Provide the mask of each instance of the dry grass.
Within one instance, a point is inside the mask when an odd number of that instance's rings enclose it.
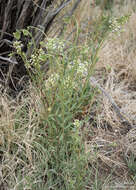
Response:
[[[136,89],[135,85],[136,81],[136,65],[135,61],[136,57],[135,49],[136,29],[136,13],[132,13],[129,21],[124,27],[125,31],[119,36],[115,36],[111,35],[105,42],[99,54],[100,58],[96,66],[96,72],[94,76],[103,89],[111,96],[127,119],[131,124],[133,128],[128,130],[128,125],[120,120],[108,99],[102,94],[100,94],[97,100],[99,103],[99,107],[96,111],[96,122],[97,128],[95,129],[94,136],[86,142],[87,150],[90,151],[93,158],[94,159],[90,158],[90,162],[95,165],[98,161],[99,169],[105,172],[105,176],[111,175],[113,179],[112,183],[116,179],[124,184],[125,183],[133,183],[132,188],[135,189],[135,180],[133,181],[131,177],[135,176],[135,166],[136,146],[135,142],[136,134]],[[124,11],[120,14],[124,14],[133,10],[129,3],[121,9]],[[124,185],[124,189],[131,189],[131,186],[128,187]],[[118,15],[115,11],[114,15]],[[102,177],[100,174],[100,178]]]

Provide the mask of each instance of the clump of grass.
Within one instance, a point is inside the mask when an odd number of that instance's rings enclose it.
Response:
[[[2,145],[1,155],[2,157],[2,180],[3,184],[8,184],[8,188],[19,189],[83,189],[85,188],[87,172],[87,155],[85,151],[83,136],[83,131],[82,127],[86,119],[82,117],[82,112],[85,106],[91,103],[94,92],[89,82],[90,75],[95,63],[97,55],[89,61],[88,52],[88,48],[75,46],[74,44],[69,44],[69,49],[64,52],[65,45],[65,41],[55,38],[54,39],[48,38],[46,42],[41,42],[41,46],[39,49],[35,47],[35,44],[31,43],[27,44],[29,49],[31,44],[33,47],[33,51],[29,59],[22,50],[22,43],[20,40],[21,33],[27,36],[32,37],[29,30],[21,30],[23,31],[18,31],[13,35],[18,39],[14,43],[14,48],[16,49],[16,53],[21,57],[25,64],[27,70],[31,79],[31,83],[32,87],[31,91],[32,97],[28,97],[24,99],[22,104],[16,108],[12,109],[12,129],[11,133],[12,139],[4,134],[5,140]],[[48,71],[46,72],[42,69],[43,63],[48,63]],[[4,144],[10,139],[10,145]],[[46,47],[47,53],[44,52],[44,47]]]

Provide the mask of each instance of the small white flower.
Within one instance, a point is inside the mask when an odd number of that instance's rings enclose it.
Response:
[[[13,44],[13,46],[16,50],[18,54],[21,52],[21,47],[22,49],[23,45],[21,41],[15,41]]]
[[[110,23],[109,27],[113,33],[118,33],[118,35],[121,31],[121,23],[118,22],[117,18],[111,18],[109,21],[109,25]]]
[[[89,63],[86,62],[82,63],[80,62],[77,69],[77,73],[83,75],[81,76],[86,76],[87,74],[87,64]]]
[[[63,41],[58,38],[48,38],[48,43],[47,41],[46,47],[48,51],[55,51],[61,53],[63,52],[64,48],[64,41]]]
[[[88,66],[88,62],[87,61],[81,62],[81,60],[79,59],[77,60],[73,60],[69,65],[69,69],[71,69],[76,65],[77,65],[76,70],[76,74],[81,77],[82,77],[86,76],[88,72],[87,68]]]
[[[29,60],[29,63],[32,65],[37,67],[38,65],[40,69],[40,64],[44,59],[45,61],[46,56],[45,58],[45,53],[43,49],[41,47],[40,49],[36,49],[38,50],[34,52],[31,56]]]
[[[59,75],[56,73],[52,74],[51,74],[49,78],[46,80],[46,85],[45,83],[46,87],[47,89],[48,87],[48,89],[54,86],[55,86],[55,85],[59,79]]]
[[[77,119],[75,119],[73,124],[74,124],[75,127],[78,128],[81,126],[81,122]]]
[[[66,89],[70,87],[70,86],[74,88],[78,87],[77,86],[77,85],[75,81],[71,81],[73,80],[69,77],[71,76],[67,76],[64,80],[64,88]]]

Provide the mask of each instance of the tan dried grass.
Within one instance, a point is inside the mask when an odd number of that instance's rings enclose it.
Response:
[[[112,97],[114,101],[118,106],[120,110],[127,118],[134,128],[130,130],[126,124],[119,118],[112,106],[110,101],[101,92],[97,100],[100,102],[99,110],[96,114],[97,122],[97,129],[95,129],[95,134],[90,140],[86,142],[86,150],[90,150],[92,157],[90,157],[90,161],[94,164],[98,162],[100,167],[104,170],[106,176],[106,170],[107,166],[110,174],[114,168],[114,171],[113,175],[120,177],[122,180],[129,181],[129,172],[127,164],[125,160],[130,159],[130,155],[136,156],[136,96],[136,61],[135,63],[136,57],[135,45],[136,33],[136,13],[132,13],[128,23],[124,27],[124,32],[119,36],[115,36],[111,35],[104,44],[99,54],[99,61],[96,66],[96,72],[94,76],[103,89]],[[129,4],[121,8],[123,12],[120,13],[123,14],[132,11],[132,5]],[[116,11],[113,13],[117,16],[119,13],[117,15]]]
[[[135,125],[136,123],[135,119],[136,109],[136,95],[135,88],[131,85],[135,83],[136,72],[135,74],[135,63],[133,59],[135,55],[134,51],[128,52],[127,54],[126,49],[127,44],[128,46],[128,41],[130,41],[131,32],[126,27],[126,32],[123,33],[122,36],[114,38],[114,40],[110,40],[106,42],[100,53],[100,59],[98,64],[97,65],[97,72],[100,72],[101,70],[105,70],[106,75],[104,75],[104,80],[103,87],[112,97],[120,108],[124,113],[127,113],[129,120],[131,120]],[[114,113],[110,114],[111,110],[111,107],[106,97],[103,97],[103,103],[105,115],[106,120],[113,121],[111,120],[118,121],[118,119],[114,117]],[[134,20],[134,15],[132,15],[128,24],[128,25],[132,26],[132,20]],[[132,44],[135,43],[133,39]],[[134,34],[135,32],[135,28],[133,32]],[[129,32],[130,36],[127,36]],[[100,74],[97,76],[100,77]],[[136,18],[136,13],[135,16]]]

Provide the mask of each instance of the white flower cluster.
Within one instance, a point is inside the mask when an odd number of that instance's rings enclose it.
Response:
[[[79,128],[81,124],[79,120],[77,119],[75,119],[73,124],[74,124],[75,127]]]
[[[22,42],[20,41],[14,41],[13,46],[16,50],[19,55],[21,51],[21,49],[23,46]]]
[[[55,86],[57,82],[59,79],[59,74],[55,73],[53,75],[52,73],[46,81],[45,85],[47,89],[49,89]]]
[[[75,119],[73,123],[76,128],[80,128],[81,124],[81,122],[77,119]]]
[[[48,43],[47,41],[46,47],[48,51],[54,51],[59,53],[63,53],[64,48],[65,44],[64,46],[64,41],[63,41],[58,38],[48,38]]]
[[[38,50],[38,57],[39,61],[43,61],[43,57],[45,54],[44,50],[41,48]]]
[[[69,68],[73,69],[71,68],[77,64],[77,68],[76,73],[78,76],[85,77],[87,75],[88,71],[87,70],[88,62],[87,61],[81,62],[81,61],[79,58],[78,60],[74,60],[71,64],[70,62]]]
[[[64,80],[64,88],[66,89],[70,87],[71,86],[74,88],[78,87],[77,86],[76,82],[71,80],[70,76],[67,76]]]
[[[30,60],[29,61],[31,65],[37,66],[41,67],[40,66],[41,61],[43,61],[43,57],[45,57],[45,53],[43,49],[41,48],[39,49],[38,50],[38,51],[32,54]],[[45,61],[45,60],[44,59],[44,61]]]
[[[57,83],[57,81],[58,81],[60,77],[59,74],[55,73],[54,74],[50,74],[52,75],[46,80],[46,84],[45,85],[47,89],[54,87]],[[76,82],[71,80],[70,76],[67,76],[67,77],[63,79],[63,81],[64,89],[68,89],[70,87],[76,88],[77,86]]]
[[[87,74],[87,65],[88,63],[86,61],[83,63],[80,61],[78,65],[77,73],[83,75],[81,76],[86,76]]]
[[[73,139],[74,137],[75,143],[80,143],[81,142],[80,139],[80,130],[82,123],[82,122],[77,119],[75,119],[73,123],[74,127],[72,130],[73,131],[72,135]]]
[[[114,33],[120,33],[121,31],[121,25],[118,21],[117,18],[111,18],[109,21],[110,26],[109,24],[109,26],[110,30]]]
[[[37,62],[37,58],[36,54],[32,54],[30,59],[30,63],[33,64],[36,62]]]

